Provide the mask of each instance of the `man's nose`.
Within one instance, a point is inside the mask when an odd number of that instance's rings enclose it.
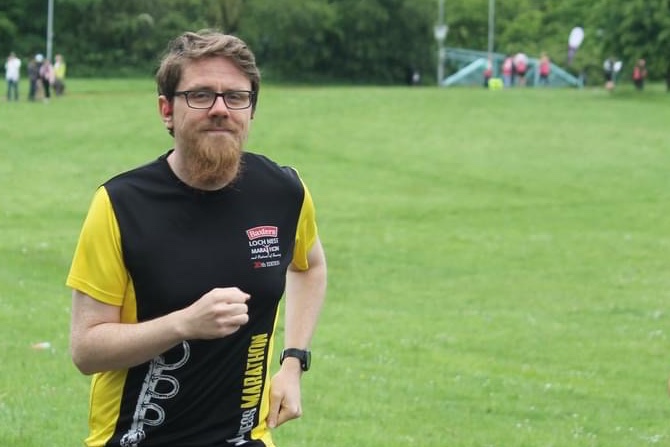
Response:
[[[224,100],[223,96],[217,96],[211,108],[210,109],[209,113],[221,114],[225,114],[225,115],[229,114],[229,110]]]

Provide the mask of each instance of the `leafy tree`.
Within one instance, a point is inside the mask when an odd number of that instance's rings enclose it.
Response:
[[[436,45],[432,30],[437,21],[438,0],[54,0],[55,10],[53,52],[64,54],[69,64],[69,75],[121,76],[151,74],[167,41],[182,31],[213,27],[242,36],[253,48],[267,79],[394,83],[404,82],[408,66],[421,70],[431,84],[436,62]],[[568,34],[573,27],[582,25],[587,36],[568,70],[591,73],[591,78],[600,80],[602,60],[611,53],[623,59],[626,78],[636,58],[647,58],[650,79],[670,78],[670,0],[505,0],[496,2],[495,51],[504,53],[522,51],[534,57],[546,50],[554,61],[565,66]],[[46,53],[47,2],[43,0],[3,0],[0,15],[0,54],[14,51],[25,60],[38,52]],[[450,29],[446,42],[447,46],[484,50],[488,48],[488,0],[445,1],[445,19]]]
[[[241,22],[240,36],[245,39],[254,50],[259,63],[271,77],[284,79],[305,80],[323,75],[324,61],[332,60],[333,55],[330,43],[336,33],[336,11],[327,0],[293,1],[256,0],[249,3],[245,9],[246,13]]]
[[[217,6],[220,13],[220,19],[215,22],[219,24],[218,27],[228,33],[234,34],[238,32],[243,8],[243,0],[215,0],[214,3]]]
[[[332,3],[336,9],[338,22],[336,40],[331,43],[338,64],[332,66],[333,73],[342,78],[357,82],[401,82],[405,79],[408,65],[424,70],[431,59],[433,16],[430,3],[407,0],[370,0],[363,2],[355,0],[340,0]]]
[[[670,91],[670,0],[629,0],[622,2],[615,0],[599,0],[594,6],[594,23],[601,29],[603,55],[614,55],[622,60],[628,67],[625,73],[629,74],[635,61],[640,58],[646,59],[650,77],[659,78],[665,74],[666,84]]]

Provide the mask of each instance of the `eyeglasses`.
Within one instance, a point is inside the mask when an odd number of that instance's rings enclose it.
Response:
[[[249,108],[252,104],[255,93],[254,91],[243,90],[218,92],[207,90],[196,90],[192,91],[178,91],[174,92],[175,96],[180,95],[184,96],[189,107],[195,109],[210,109],[215,103],[218,97],[222,98],[227,108],[233,110],[239,110]]]

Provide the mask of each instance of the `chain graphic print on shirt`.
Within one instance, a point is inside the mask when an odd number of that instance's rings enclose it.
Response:
[[[123,447],[137,447],[146,437],[144,425],[155,426],[161,425],[165,419],[165,410],[156,402],[152,402],[152,399],[161,400],[173,398],[179,391],[179,383],[175,377],[165,373],[182,367],[188,360],[190,356],[190,345],[185,341],[181,343],[184,351],[182,358],[174,363],[166,363],[163,357],[159,356],[151,361],[141,389],[130,429],[122,438],[119,444]],[[167,383],[169,392],[157,392],[158,385],[164,386],[161,382]],[[148,411],[156,414],[155,418],[148,418]]]

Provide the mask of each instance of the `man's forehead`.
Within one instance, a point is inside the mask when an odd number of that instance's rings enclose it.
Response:
[[[209,58],[192,61],[184,65],[181,78],[182,84],[187,83],[197,83],[216,84],[221,83],[226,84],[230,83],[240,85],[240,88],[247,88],[252,84],[242,70],[229,59],[221,57],[216,58]]]

